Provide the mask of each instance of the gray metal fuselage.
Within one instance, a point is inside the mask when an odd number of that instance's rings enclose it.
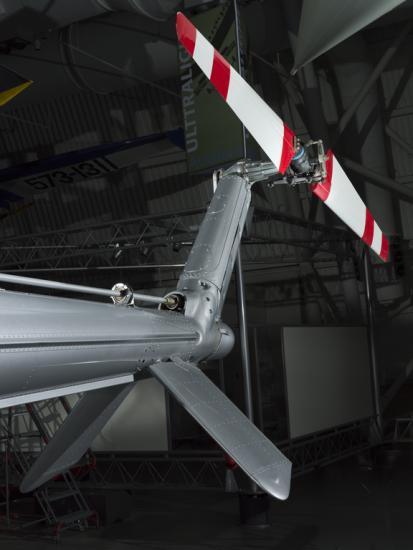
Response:
[[[0,291],[0,404],[5,397],[30,394],[58,387],[67,387],[88,381],[138,373],[151,363],[174,354],[193,354],[200,343],[200,334],[196,322],[174,312],[117,306],[89,301],[43,296],[18,292]]]
[[[108,379],[126,374],[145,376],[146,366],[178,356],[185,360],[197,362],[208,357],[222,357],[232,349],[234,339],[232,331],[219,320],[250,202],[250,182],[236,166],[220,180],[175,292],[182,297],[185,305],[180,313],[79,300],[5,291],[0,291],[0,407],[41,399],[45,397],[42,392],[61,389],[61,394],[74,393],[73,386]]]
[[[160,300],[160,311],[134,307],[131,291],[118,283],[113,304],[0,291],[0,408],[79,392],[83,395],[51,440],[25,475],[20,485],[20,491],[30,492],[76,464],[120,404],[127,396],[139,377],[154,376],[261,488],[280,499],[288,498],[292,464],[202,372],[197,364],[203,359],[226,356],[234,344],[233,332],[221,320],[221,313],[250,202],[250,188],[259,167],[241,161],[226,171],[219,182],[175,291]],[[48,282],[31,281],[38,287]]]

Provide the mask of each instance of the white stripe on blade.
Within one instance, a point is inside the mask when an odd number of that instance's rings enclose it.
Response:
[[[211,75],[214,55],[214,48],[206,38],[197,30],[196,37],[195,48],[193,58],[194,60],[209,79]]]
[[[359,237],[362,237],[365,229],[366,211],[366,207],[344,171],[335,157],[333,157],[331,188],[329,195],[325,202]]]
[[[388,241],[375,221],[372,215],[365,205],[337,160],[329,149],[327,153],[327,160],[326,165],[327,171],[327,175],[323,183],[315,184],[312,189],[314,193],[330,207],[333,212],[337,214],[358,236],[380,256],[383,261],[387,261],[388,257]]]
[[[276,114],[246,82],[231,66],[231,74],[227,99],[229,105],[251,134],[257,141],[261,147],[276,167],[280,168],[283,145],[284,127],[283,121]]]
[[[382,243],[382,232],[377,223],[375,221],[374,223],[374,227],[373,240],[371,246],[372,249],[379,255],[380,255]]]

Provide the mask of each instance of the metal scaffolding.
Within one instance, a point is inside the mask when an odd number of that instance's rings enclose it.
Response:
[[[3,465],[0,481],[2,499],[0,505],[4,510],[4,523],[0,527],[9,530],[28,529],[44,525],[53,537],[58,538],[61,532],[70,528],[85,529],[92,524],[96,525],[97,517],[95,513],[89,506],[79,487],[75,474],[87,470],[92,462],[89,452],[84,463],[76,469],[65,471],[55,479],[33,491],[30,496],[37,504],[38,510],[33,509],[30,513],[24,513],[24,503],[28,496],[19,492],[19,485],[41,451],[61,425],[71,408],[65,397],[56,399],[3,409],[0,415],[0,429]]]
[[[175,267],[178,251],[189,249],[206,209],[193,209],[183,211],[141,216],[57,231],[24,235],[0,239],[0,271],[5,272],[49,272],[76,269],[123,269],[128,266],[139,267],[151,266],[154,262],[154,252],[156,251],[155,264],[171,264]],[[271,255],[272,260],[279,258],[297,259],[297,249],[307,248],[317,251],[334,254],[334,244],[346,242],[350,242],[355,239],[347,230],[331,227],[276,211],[269,208],[254,208],[249,238],[243,240],[248,246],[245,259],[254,259],[263,256],[263,246],[267,246],[267,256]],[[311,226],[311,230],[315,232],[314,239],[294,238],[285,235],[285,223],[290,226],[305,227]]]
[[[96,453],[96,466],[89,478],[81,482],[81,487],[90,488],[123,489],[133,490],[166,488],[205,489],[224,489],[226,477],[228,473],[228,464],[223,453],[215,451],[189,451],[185,452]],[[316,434],[293,440],[276,442],[277,445],[293,463],[293,476],[302,475],[318,467],[324,466],[364,451],[371,447],[369,436],[370,418]]]

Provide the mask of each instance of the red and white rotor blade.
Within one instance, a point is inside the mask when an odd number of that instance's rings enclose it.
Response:
[[[182,13],[178,11],[176,19],[176,27],[178,39],[203,72],[270,159],[282,175],[288,167],[294,154],[294,134],[281,119],[261,98],[255,91],[197,29]]]
[[[282,174],[286,171],[294,155],[294,134],[278,116],[182,13],[178,12],[176,22],[178,39],[203,72],[277,168]],[[386,238],[331,151],[328,151],[327,176],[323,182],[312,186],[313,192],[328,206],[369,246],[385,261],[388,259],[389,246]]]
[[[372,215],[360,197],[330,149],[327,153],[326,169],[327,167],[327,175],[324,181],[313,185],[311,190],[342,220],[384,261],[388,261],[389,251],[389,245],[388,240],[374,219]]]

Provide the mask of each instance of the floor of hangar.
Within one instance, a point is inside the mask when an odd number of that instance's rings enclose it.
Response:
[[[59,545],[64,550],[98,549],[103,550],[121,550],[132,547],[148,550],[236,549],[307,550],[413,550],[412,494],[413,480],[413,461],[391,468],[359,469],[356,458],[338,464],[293,480],[291,495],[287,502],[271,501],[271,526],[264,528],[239,526],[237,496],[218,492],[196,491],[149,490],[134,496],[134,509],[128,518],[120,523],[83,532],[63,532]],[[51,543],[30,536],[20,537],[0,535],[0,547],[9,550],[42,550]]]

